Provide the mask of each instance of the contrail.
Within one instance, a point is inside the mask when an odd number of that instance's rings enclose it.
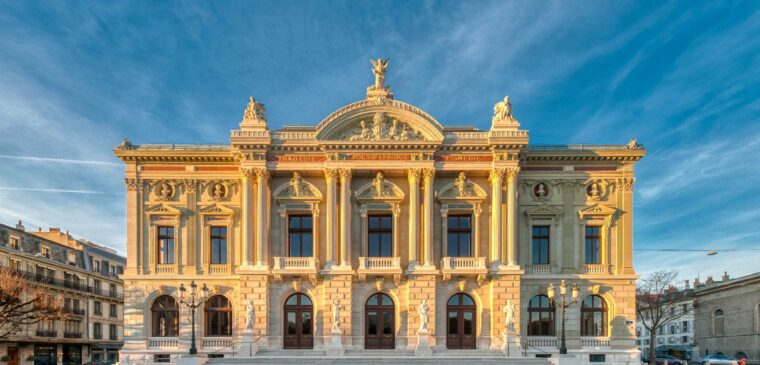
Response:
[[[0,190],[28,191],[60,193],[89,194],[115,195],[120,195],[117,194],[99,191],[85,190],[77,190],[59,189],[37,188],[30,188],[8,187],[0,187]]]
[[[89,160],[64,159],[43,157],[23,156],[4,155],[0,155],[0,158],[22,160],[42,162],[70,163],[75,164],[103,165],[112,166],[121,166],[120,163],[104,161]]]

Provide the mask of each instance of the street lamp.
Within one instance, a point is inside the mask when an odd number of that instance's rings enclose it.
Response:
[[[201,306],[205,301],[209,294],[209,289],[204,282],[197,304],[196,301],[196,297],[198,294],[197,286],[193,280],[190,285],[190,295],[187,301],[185,299],[186,289],[182,283],[180,284],[179,291],[179,295],[180,303],[183,304],[189,308],[191,312],[191,326],[192,328],[191,345],[189,352],[190,355],[197,355],[195,328],[195,309]]]
[[[565,310],[573,304],[577,303],[579,292],[577,284],[573,284],[571,291],[571,297],[567,298],[567,285],[563,279],[559,285],[560,293],[559,298],[555,294],[555,287],[550,283],[547,289],[547,294],[552,305],[561,309],[561,341],[559,350],[560,354],[567,354],[565,330]]]

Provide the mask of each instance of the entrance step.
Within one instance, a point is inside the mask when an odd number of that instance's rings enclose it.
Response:
[[[511,358],[495,355],[488,351],[479,351],[468,354],[456,354],[440,353],[427,357],[423,357],[406,354],[405,350],[387,350],[381,355],[376,354],[379,350],[374,351],[348,351],[345,356],[339,357],[315,356],[313,351],[307,351],[309,355],[297,355],[289,351],[283,355],[274,355],[280,351],[263,351],[250,358],[213,358],[208,361],[208,365],[241,364],[272,365],[286,364],[301,365],[369,365],[400,364],[425,365],[459,365],[467,363],[472,363],[481,365],[503,365],[507,364],[534,365],[550,365],[548,359],[542,358]]]

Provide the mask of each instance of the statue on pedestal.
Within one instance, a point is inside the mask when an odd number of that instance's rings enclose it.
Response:
[[[341,332],[340,327],[340,301],[337,299],[333,299],[332,304],[332,318],[333,322],[332,324],[331,333],[339,333]]]
[[[253,304],[251,300],[248,300],[246,306],[246,330],[253,330],[254,326],[255,318],[254,308]]]
[[[375,76],[375,83],[373,87],[376,89],[384,89],[385,74],[389,63],[389,59],[378,58],[377,60],[370,60],[373,67],[373,72]]]
[[[429,320],[428,316],[429,306],[426,299],[423,299],[418,306],[418,312],[420,319],[420,325],[418,330],[418,334],[421,333],[425,333],[425,334],[429,332]]]

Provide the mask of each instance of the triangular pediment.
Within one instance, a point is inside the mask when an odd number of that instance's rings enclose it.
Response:
[[[235,214],[234,210],[219,203],[215,203],[201,208],[199,211],[201,215],[230,215],[230,216]]]
[[[541,204],[528,210],[524,213],[528,216],[558,216],[562,213],[561,209],[545,204]]]
[[[438,191],[438,197],[440,201],[482,201],[486,199],[487,195],[486,190],[466,177],[465,173],[460,173],[454,181],[446,185]]]
[[[279,201],[286,200],[313,201],[322,201],[322,194],[316,186],[309,182],[303,179],[299,172],[294,172],[290,180],[286,183],[278,187],[273,194],[275,199]]]
[[[374,179],[360,187],[355,194],[357,200],[362,201],[399,201],[404,199],[405,195],[402,189],[392,182],[384,178],[383,173],[378,173]]]
[[[162,203],[149,207],[145,209],[145,213],[151,215],[181,215],[181,210],[165,203]]]
[[[584,208],[579,211],[579,215],[581,219],[587,216],[611,216],[617,213],[615,209],[602,204],[595,204]]]

